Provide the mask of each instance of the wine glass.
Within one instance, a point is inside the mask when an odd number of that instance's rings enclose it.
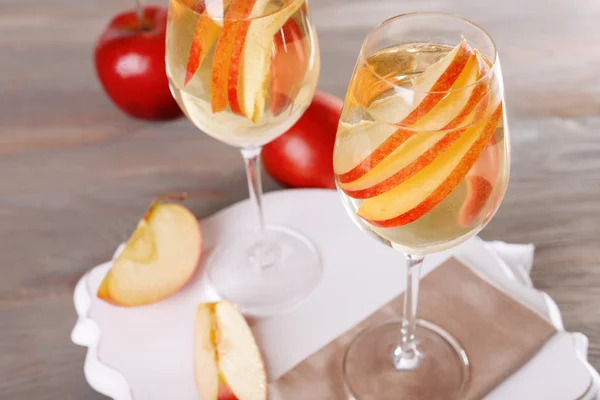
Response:
[[[300,233],[281,227],[266,226],[263,219],[260,156],[262,146],[288,130],[301,116],[311,102],[316,88],[319,72],[318,43],[314,26],[310,21],[306,0],[170,0],[167,28],[166,47],[167,73],[173,95],[189,119],[201,130],[224,143],[240,148],[245,163],[251,200],[258,216],[258,228],[227,239],[211,253],[207,263],[209,281],[221,295],[235,303],[243,312],[254,315],[268,315],[289,309],[308,295],[317,284],[321,274],[320,258],[314,245]]]
[[[408,263],[402,320],[381,325],[362,332],[347,349],[343,364],[345,385],[350,397],[358,400],[417,399],[459,399],[469,378],[468,357],[460,343],[442,327],[416,318],[420,274],[424,255],[453,247],[476,234],[490,221],[500,204],[507,187],[509,172],[509,132],[504,110],[502,74],[495,44],[483,29],[466,19],[442,13],[413,13],[396,16],[385,21],[372,30],[364,40],[347,94],[336,138],[334,165],[337,187],[348,214],[364,230],[405,256]]]

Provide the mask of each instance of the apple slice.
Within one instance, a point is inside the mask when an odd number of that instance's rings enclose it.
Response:
[[[415,221],[425,215],[446,198],[467,174],[475,163],[494,133],[502,116],[502,106],[500,103],[489,117],[471,127],[447,150],[442,153],[431,163],[413,176],[394,188],[378,196],[363,201],[357,212],[361,218],[375,226],[388,228],[402,226]]]
[[[426,131],[446,130],[464,126],[464,122],[470,123],[474,118],[468,119],[469,115],[473,116],[473,112],[484,96],[488,92],[488,88],[485,82],[476,83],[487,74],[490,69],[485,60],[477,50],[472,55],[459,76],[451,87],[449,92],[426,114],[412,125],[411,129]]]
[[[222,30],[222,27],[214,21],[209,13],[210,10],[205,9],[203,10],[197,10],[197,12],[201,12],[195,28],[189,54],[186,70],[186,74],[184,82],[184,87],[191,80],[213,46]],[[223,4],[225,10],[228,6],[229,0],[225,0]]]
[[[435,160],[437,156],[446,150],[459,139],[466,129],[449,132],[439,132],[412,136],[392,154],[386,158],[368,173],[353,182],[347,183],[340,182],[339,186],[348,196],[358,199],[364,199],[377,196],[395,187],[421,170]]]
[[[458,219],[459,224],[464,227],[468,227],[474,224],[479,218],[493,191],[493,184],[481,176],[466,176],[465,178],[467,186],[467,194],[465,200],[460,209]]]
[[[242,113],[255,124],[263,120],[271,68],[271,57],[273,49],[273,38],[283,27],[287,22],[304,4],[305,0],[293,0],[277,12],[264,17],[255,19],[251,22],[245,41],[242,55],[240,72],[237,78],[236,92]]]
[[[396,186],[413,175],[431,162],[457,140],[466,129],[446,133],[447,129],[454,128],[464,122],[471,123],[482,118],[487,108],[487,101],[482,100],[487,91],[484,84],[475,84],[477,80],[489,71],[487,64],[478,55],[473,54],[463,71],[453,86],[456,90],[451,92],[429,113],[415,125],[415,129],[427,131],[417,135],[407,132],[410,137],[406,140],[388,156],[373,166],[373,162],[359,164],[359,169],[354,168],[354,174],[346,174],[338,178],[341,187],[347,195],[359,199],[374,197]],[[348,178],[362,174],[358,179],[348,182]]]
[[[480,217],[492,193],[500,172],[500,161],[499,150],[493,137],[490,141],[475,164],[466,176],[467,194],[464,202],[459,212],[458,221],[461,226],[467,227],[473,225]],[[492,212],[497,207],[491,207]],[[484,219],[488,218],[487,214]]]
[[[272,114],[276,116],[283,112],[295,98],[309,66],[309,60],[306,45],[300,28],[295,20],[290,18],[282,28],[274,37],[274,53],[272,57],[271,69],[270,108]]]
[[[224,300],[216,303],[200,304],[196,313],[194,355],[195,374],[196,382],[202,400],[266,400],[267,396],[266,385],[266,375],[260,353],[249,327],[244,318],[234,305],[228,301]]]
[[[115,261],[99,287],[97,294],[99,298],[116,305],[127,306],[138,306],[154,303],[169,297],[185,285],[195,272],[199,262],[202,241],[200,227],[194,215],[184,207],[179,204],[155,202],[149,209],[126,244],[124,249]]]
[[[244,20],[249,17],[254,8],[257,3],[256,0],[236,0],[229,8],[225,14],[225,20],[223,29],[223,33],[217,42],[213,59],[211,85],[211,104],[213,113],[220,112],[226,109],[229,103],[228,94],[229,75],[234,55],[239,53],[235,48],[237,42],[241,40],[241,44],[237,43],[238,47],[243,44],[249,22]],[[259,0],[259,6],[264,6],[267,0]],[[241,38],[238,36],[238,30],[242,27]]]
[[[373,121],[363,120],[356,124],[350,124],[343,122],[339,122],[334,151],[333,163],[337,181],[342,183],[351,182],[359,178],[373,168],[376,164],[370,155],[393,135],[398,129],[394,126],[378,121]]]
[[[373,102],[368,108],[370,113],[376,118],[383,121],[406,127],[411,126],[430,111],[445,97],[446,93],[454,84],[473,55],[473,49],[463,40],[446,55],[429,67],[415,79],[415,84],[409,89],[398,88],[395,94]]]
[[[471,86],[486,71],[479,71],[487,66],[481,65],[480,60],[464,40],[448,54],[425,70],[418,78],[414,86],[403,95],[401,88],[399,93],[374,102],[369,107],[368,112],[379,120],[412,128],[410,129],[399,128],[376,147],[370,146],[363,148],[364,156],[349,169],[335,169],[338,182],[347,183],[357,180],[376,166],[414,134],[416,130],[439,130],[461,116],[463,120],[479,102],[485,91],[473,90],[479,85]],[[346,148],[361,146],[350,139],[346,141]],[[432,93],[428,93],[419,101],[415,100],[415,96],[427,91],[436,91]],[[343,157],[344,149],[340,148],[339,157]],[[452,127],[457,127],[461,121],[457,120]],[[412,104],[407,104],[406,98],[410,98]],[[426,118],[422,123],[418,123],[421,118]],[[453,88],[455,92],[447,92]],[[433,114],[428,117],[429,111]],[[363,138],[357,137],[362,142]]]

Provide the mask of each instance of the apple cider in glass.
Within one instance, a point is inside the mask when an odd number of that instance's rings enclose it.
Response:
[[[204,132],[228,144],[239,147],[261,146],[284,132],[296,122],[311,102],[317,83],[319,71],[319,54],[314,27],[309,21],[305,0],[170,0],[167,30],[167,71],[174,96],[190,120]]]
[[[241,221],[236,232],[223,239],[206,260],[207,279],[219,295],[237,305],[246,315],[263,316],[286,311],[306,297],[317,287],[322,271],[318,250],[310,240],[300,233],[286,227],[266,224],[263,211],[261,171],[261,152],[263,146],[285,132],[296,123],[311,103],[316,88],[320,66],[316,31],[310,19],[309,6],[306,0],[170,0],[166,33],[166,67],[173,96],[190,120],[202,131],[220,141],[239,148],[244,161],[250,198],[248,211],[255,213],[257,223],[250,226]]]
[[[410,43],[384,48],[359,58],[347,95],[337,134],[334,155],[334,167],[337,184],[347,210],[356,222],[402,252],[422,255],[453,247],[481,230],[498,208],[506,189],[509,172],[509,146],[503,112],[501,75],[483,55],[464,41],[455,47],[431,43]]]

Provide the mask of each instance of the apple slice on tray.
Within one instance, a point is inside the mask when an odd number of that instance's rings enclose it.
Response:
[[[127,306],[140,306],[154,303],[173,295],[187,283],[196,270],[200,259],[202,240],[199,223],[193,214],[183,206],[173,203],[164,203],[159,201],[152,204],[129,239],[120,255],[115,259],[111,268],[100,285],[97,293],[98,297],[114,305]]]
[[[228,301],[224,300],[216,303],[205,303],[197,306],[194,336],[194,357],[195,379],[201,400],[266,400],[267,396],[266,375],[260,352],[250,329],[243,316],[233,304]]]
[[[302,6],[304,0],[293,0],[279,11],[258,18],[243,20],[239,19],[256,17],[266,14],[270,0],[250,0],[242,1],[238,0],[233,2],[226,14],[226,19],[236,15],[238,20],[225,22],[222,35],[218,40],[213,63],[213,69],[211,89],[211,104],[213,112],[224,111],[228,104],[232,112],[243,115],[254,123],[260,122],[264,115],[270,71],[273,42],[275,34],[280,31],[293,14]]]
[[[344,179],[339,179],[341,189],[350,197],[361,199],[373,197],[383,193],[406,180],[430,163],[458,139],[466,130],[465,126],[484,117],[489,97],[485,83],[477,83],[489,70],[488,65],[479,54],[473,54],[451,89],[458,89],[450,92],[428,113],[423,116],[405,135],[411,135],[397,148],[373,168],[368,171],[366,167],[359,170],[362,174],[358,179],[348,182]],[[413,135],[412,129],[430,133],[418,135]],[[451,128],[456,130],[448,132]]]
[[[402,226],[415,221],[425,215],[446,198],[463,179],[471,169],[492,137],[502,117],[502,104],[497,102],[488,108],[491,115],[468,128],[447,150],[442,153],[432,162],[410,178],[388,191],[378,196],[364,200],[356,214],[373,225],[386,228]]]
[[[433,130],[440,129],[448,125],[448,129],[459,126],[479,102],[480,98],[485,94],[485,90],[480,90],[480,85],[475,85],[478,89],[458,91],[449,95],[445,93],[455,87],[462,87],[469,82],[475,82],[480,76],[480,59],[464,40],[437,62],[428,67],[416,80],[415,84],[409,89],[398,88],[397,90],[410,92],[411,96],[394,95],[372,102],[367,111],[378,120],[367,122],[374,125],[370,132],[377,132],[377,137],[372,139],[361,131],[355,132],[350,128],[346,139],[340,142],[336,150],[339,161],[335,171],[338,182],[347,183],[357,180],[370,171],[419,130]],[[381,140],[384,133],[386,140]],[[410,98],[410,102],[405,101]]]

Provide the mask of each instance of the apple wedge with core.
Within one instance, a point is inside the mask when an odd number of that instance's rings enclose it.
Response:
[[[197,307],[194,337],[194,359],[196,383],[202,400],[266,400],[267,396],[266,387],[266,375],[260,353],[250,329],[243,316],[233,304],[228,301],[224,300],[216,303],[209,303],[201,304]]]
[[[489,117],[471,127],[448,149],[441,154],[431,163],[413,176],[394,188],[378,196],[365,200],[358,209],[357,215],[373,225],[384,228],[401,226],[415,221],[425,215],[441,202],[464,178],[475,163],[494,133],[502,117],[502,106],[500,103]]]
[[[157,202],[151,206],[126,244],[124,249],[114,262],[111,268],[99,287],[97,294],[99,298],[116,305],[127,306],[139,306],[154,303],[171,296],[185,285],[195,272],[199,262],[202,241],[200,227],[194,215],[184,207],[178,204]]]
[[[351,197],[360,199],[373,197],[383,193],[409,178],[430,163],[458,139],[467,128],[464,128],[449,132],[446,130],[459,125],[468,124],[481,119],[487,109],[487,101],[484,97],[487,91],[485,86],[474,83],[490,69],[478,56],[474,54],[453,86],[456,90],[449,93],[434,109],[414,126],[423,133],[412,135],[388,156],[373,167],[364,165],[360,172],[364,174],[357,179],[348,183],[343,179],[339,179],[340,188]]]

